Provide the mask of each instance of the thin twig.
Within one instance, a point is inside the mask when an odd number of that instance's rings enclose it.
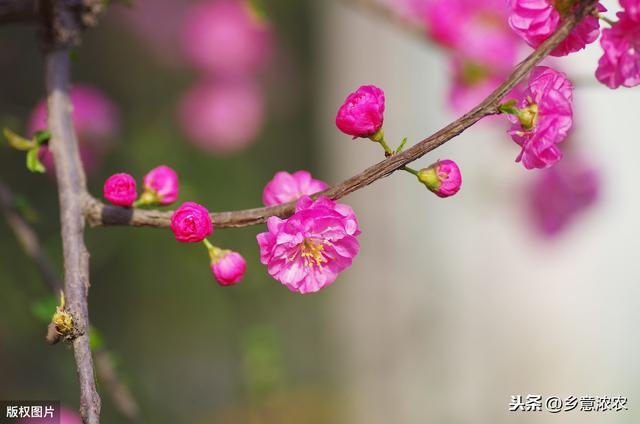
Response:
[[[35,264],[49,290],[57,297],[63,286],[50,258],[44,250],[36,232],[14,207],[14,198],[12,192],[6,184],[0,181],[0,207],[4,212],[7,222],[25,253]],[[141,423],[138,405],[127,386],[120,381],[116,368],[110,357],[109,351],[104,347],[99,347],[94,350],[96,362],[96,368],[100,381],[104,386],[112,399],[115,407],[124,418],[131,424]]]
[[[541,62],[558,44],[564,40],[577,23],[592,11],[597,0],[583,0],[571,15],[567,17],[555,33],[518,65],[507,79],[481,103],[468,113],[405,151],[394,155],[333,187],[314,196],[325,196],[337,200],[399,170],[457,136],[486,116],[499,113],[497,108],[504,96],[526,77],[534,66]],[[84,206],[84,213],[91,226],[108,225],[127,225],[141,227],[156,227],[161,228],[170,226],[171,211],[132,209],[106,205],[87,194]],[[269,216],[288,217],[295,211],[295,204],[292,202],[272,207],[213,213],[210,215],[218,228],[244,227],[264,223]]]

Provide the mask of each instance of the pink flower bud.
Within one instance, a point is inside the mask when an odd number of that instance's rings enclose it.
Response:
[[[174,212],[171,218],[171,228],[177,241],[185,243],[193,243],[202,241],[213,232],[213,224],[209,212],[205,207],[194,202],[185,202]]]
[[[298,171],[292,174],[282,171],[275,174],[274,178],[266,185],[263,191],[263,202],[265,206],[274,206],[296,200],[304,195],[311,195],[327,189],[329,185],[322,181],[313,179],[310,173],[306,171]]]
[[[462,183],[462,179],[460,170],[457,164],[451,160],[443,160],[435,163],[428,167],[423,169],[418,172],[418,179],[431,191],[438,196],[442,198],[453,196],[460,190]]]
[[[137,197],[136,182],[134,178],[130,175],[125,173],[119,173],[111,176],[105,181],[103,192],[105,198],[111,203],[115,205],[130,207],[133,204]]]
[[[235,285],[241,281],[246,271],[246,261],[239,253],[227,250],[221,251],[220,255],[215,259],[212,259],[211,268],[216,279],[220,285],[225,286]]]
[[[382,128],[385,108],[385,99],[383,90],[373,85],[362,86],[355,92],[350,94],[338,111],[336,118],[336,126],[344,133],[356,137],[368,138],[374,135]]]
[[[153,169],[145,175],[143,182],[145,188],[145,192],[142,197],[148,196],[151,200],[149,203],[156,203],[162,205],[167,205],[176,201],[179,193],[179,181],[178,176],[174,170],[164,164]]]

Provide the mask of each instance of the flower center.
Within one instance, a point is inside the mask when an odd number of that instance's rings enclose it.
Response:
[[[522,127],[526,132],[534,128],[537,122],[538,116],[538,106],[536,103],[530,102],[528,106],[519,110],[517,115]]]
[[[301,257],[303,258],[304,264],[306,266],[312,268],[316,266],[321,269],[323,264],[328,262],[327,258],[324,255],[324,245],[323,243],[311,238],[305,238],[300,246]]]
[[[461,76],[461,81],[463,85],[468,86],[473,86],[481,83],[488,79],[490,72],[486,67],[476,63],[468,61],[465,61],[462,67]]]

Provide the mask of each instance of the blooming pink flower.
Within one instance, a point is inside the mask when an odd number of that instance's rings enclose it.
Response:
[[[435,41],[463,56],[468,60],[499,70],[505,71],[511,68],[516,60],[520,41],[507,24],[508,8],[504,0],[430,0],[424,10],[429,36]]]
[[[366,138],[372,136],[382,128],[384,117],[385,99],[383,90],[373,85],[362,86],[348,96],[343,104],[339,109],[336,118],[336,125],[342,132],[355,138],[360,137]]]
[[[191,141],[197,146],[209,152],[216,153],[232,153],[242,150],[255,140],[264,123],[264,101],[262,92],[255,82],[249,79],[234,79],[232,80],[210,80],[199,84],[188,91],[181,101],[179,108],[180,125]]]
[[[528,86],[516,104],[519,109],[515,116],[508,115],[513,124],[508,132],[514,141],[522,147],[521,152],[517,158],[517,162],[521,161],[527,169],[549,167],[561,159],[562,154],[557,145],[565,139],[573,124],[572,98],[573,86],[564,73],[556,71],[548,67],[538,66],[530,74]]]
[[[624,11],[617,14],[619,20],[609,28],[604,29],[602,34],[601,43],[604,53],[598,63],[596,74],[598,80],[612,89],[618,88],[619,86],[632,87],[640,84],[640,0],[624,0],[620,3],[625,7]]]
[[[124,173],[119,173],[111,176],[105,181],[103,190],[104,196],[109,202],[115,205],[130,207],[137,198],[136,183],[135,179],[131,175]]]
[[[462,183],[462,179],[460,170],[457,164],[451,160],[441,160],[418,172],[418,179],[431,191],[438,196],[442,198],[453,196],[460,190]]]
[[[563,160],[559,165],[543,171],[535,178],[529,190],[529,211],[535,227],[544,236],[557,236],[583,212],[594,205],[599,197],[600,187],[600,179],[596,170],[582,161],[576,160]]]
[[[82,424],[82,420],[79,414],[67,408],[63,407],[58,410],[54,410],[54,417],[52,418],[48,416],[45,418],[24,418],[17,422],[20,424]]]
[[[560,24],[562,17],[571,11],[573,2],[565,0],[510,0],[511,11],[508,22],[512,29],[519,35],[531,46],[536,48],[554,33]],[[584,18],[572,31],[567,38],[554,49],[551,55],[556,56],[564,56],[582,49],[587,45],[594,42],[598,38],[600,25],[599,19],[591,15]],[[597,11],[602,12],[607,10],[598,2]]]
[[[238,252],[228,251],[221,251],[221,256],[212,262],[211,268],[214,275],[219,284],[223,286],[228,286],[236,284],[242,280],[246,271],[246,261]]]
[[[161,205],[167,205],[176,201],[179,193],[179,181],[178,176],[173,169],[165,165],[161,165],[153,169],[144,176],[143,183],[146,191],[150,193],[156,202]]]
[[[70,97],[73,107],[73,120],[75,129],[79,139],[83,163],[88,173],[96,170],[103,156],[112,145],[111,141],[119,129],[119,119],[116,107],[106,95],[98,89],[87,85],[75,85],[70,91]],[[47,121],[47,108],[45,100],[41,100],[31,113],[28,126],[30,135],[39,130],[46,130],[48,126]],[[53,159],[44,149],[41,154],[43,162],[48,170],[53,169]]]
[[[267,266],[269,274],[292,291],[304,294],[316,292],[334,282],[338,274],[351,266],[353,259],[360,252],[357,237],[360,233],[358,222],[353,210],[347,205],[336,203],[324,196],[314,201],[307,196],[303,196],[297,202],[295,214],[284,220],[277,217],[270,217],[267,222],[268,231],[257,235],[261,256],[261,262]]]
[[[275,174],[274,178],[264,187],[262,200],[265,206],[274,206],[296,200],[303,195],[311,195],[327,189],[329,185],[322,181],[313,179],[310,173],[306,171],[298,171],[292,174],[283,171]]]
[[[220,73],[227,75],[245,74],[255,70],[266,63],[273,53],[273,41],[270,27],[259,19],[242,1],[234,0],[214,0],[195,5],[190,10],[184,20],[182,38],[183,49],[187,57],[193,64],[206,71]]]
[[[171,228],[177,241],[185,243],[193,243],[202,241],[207,237],[213,233],[213,224],[208,210],[203,206],[194,202],[185,202],[174,212],[171,218]]]

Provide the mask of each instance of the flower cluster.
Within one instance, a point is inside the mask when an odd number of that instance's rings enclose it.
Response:
[[[519,98],[505,103],[501,107],[502,111],[509,114],[509,118],[513,123],[512,127],[508,132],[516,143],[521,146],[521,151],[516,160],[524,165],[528,169],[549,167],[562,158],[562,153],[557,145],[566,138],[573,122],[572,96],[573,86],[564,73],[556,71],[549,67],[539,66],[532,70],[527,87]]]
[[[144,191],[138,200],[136,180],[131,175],[124,173],[118,173],[111,176],[104,182],[103,193],[106,200],[115,205],[127,207],[149,205],[168,205],[176,201],[179,193],[179,182],[178,177],[175,171],[166,165],[162,165],[153,169],[146,174],[143,179]]]
[[[617,13],[618,21],[609,28],[603,30],[600,42],[604,52],[598,63],[596,74],[598,80],[612,89],[622,86],[627,87],[632,87],[640,84],[640,0],[619,0],[624,10]]]

